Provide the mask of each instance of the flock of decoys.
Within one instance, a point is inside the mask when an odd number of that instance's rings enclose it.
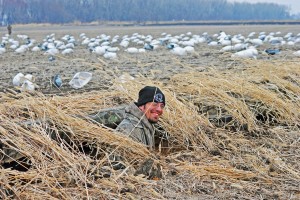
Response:
[[[290,32],[286,34],[279,32],[269,32],[271,33],[262,32],[258,33],[252,32],[245,36],[241,34],[231,35],[226,34],[223,30],[218,33],[210,35],[206,32],[201,34],[193,34],[190,32],[178,35],[173,35],[165,33],[161,33],[160,37],[155,38],[151,35],[144,35],[136,33],[122,36],[117,35],[113,36],[102,34],[95,37],[88,37],[85,33],[81,33],[77,39],[71,35],[65,35],[59,39],[56,38],[54,33],[46,36],[40,43],[26,35],[18,35],[14,38],[8,35],[3,36],[0,46],[0,55],[9,51],[18,54],[23,54],[27,52],[44,52],[50,62],[54,61],[57,54],[67,55],[74,53],[75,48],[82,47],[92,53],[102,56],[106,59],[118,59],[118,52],[126,52],[129,54],[140,54],[149,51],[155,51],[158,49],[166,49],[172,54],[179,56],[184,56],[196,52],[195,47],[200,44],[211,46],[218,48],[220,52],[230,52],[232,57],[248,58],[252,58],[256,59],[259,54],[258,47],[267,44],[273,46],[261,52],[270,55],[281,54],[281,47],[286,46],[300,46],[300,33],[296,34]],[[35,90],[34,78],[31,74],[24,75],[20,73],[13,78],[13,85],[19,87],[23,90]],[[92,75],[87,72],[81,72],[76,74],[69,83],[74,88],[79,89],[90,80]],[[52,82],[59,89],[62,85],[62,80],[59,75],[55,75]],[[300,49],[292,54],[296,56],[300,56]],[[79,84],[78,80],[83,82]]]

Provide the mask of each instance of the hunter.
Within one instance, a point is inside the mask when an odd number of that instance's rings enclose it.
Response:
[[[8,34],[9,35],[13,34],[12,33],[12,26],[10,24],[7,26]]]
[[[153,150],[155,145],[154,138],[155,129],[153,125],[158,122],[159,118],[162,116],[165,105],[165,96],[159,88],[154,86],[146,86],[139,91],[138,101],[132,103],[125,108],[125,116],[121,123],[117,126],[116,131],[122,132],[130,137],[136,141],[141,143],[147,146],[151,150]]]

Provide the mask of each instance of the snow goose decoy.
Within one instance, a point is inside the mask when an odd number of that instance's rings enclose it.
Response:
[[[258,54],[258,52],[255,47],[252,46],[248,48],[249,49],[244,50],[234,53],[231,57],[247,58],[252,58],[256,59],[256,58]]]
[[[25,80],[22,85],[21,87],[21,91],[34,91],[35,89],[35,84],[32,82],[28,80]]]
[[[98,46],[94,48],[93,53],[95,53],[99,55],[104,55],[106,53],[107,47],[108,46]]]
[[[45,55],[52,55],[53,56],[59,53],[59,50],[55,48],[52,48],[48,49],[45,53]]]
[[[104,58],[109,59],[116,59],[117,57],[117,53],[113,52],[106,52],[103,56]]]
[[[19,54],[24,53],[29,49],[27,45],[21,45],[19,48],[15,49],[15,53]]]
[[[294,51],[293,55],[300,57],[300,50],[299,50],[295,52]]]
[[[172,49],[171,52],[172,54],[180,56],[184,56],[188,54],[187,53],[185,49],[181,47],[176,47]]]
[[[6,49],[4,47],[0,47],[0,55],[6,52]]]
[[[24,74],[23,73],[19,73],[13,78],[13,82],[12,80],[14,86],[21,86],[24,81],[25,77],[24,79]]]
[[[134,54],[139,53],[139,49],[132,47],[125,49],[125,52],[127,52],[131,54]]]
[[[184,47],[184,50],[188,53],[194,53],[195,51],[194,47],[192,46],[188,46]]]
[[[71,48],[68,48],[64,50],[60,53],[64,55],[73,53],[75,51]]]

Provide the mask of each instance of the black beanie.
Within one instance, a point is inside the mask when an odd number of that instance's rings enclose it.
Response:
[[[152,86],[147,86],[143,88],[139,91],[139,97],[137,102],[136,103],[137,106],[140,106],[145,104],[149,102],[163,103],[165,106],[165,97],[161,90],[159,88]]]

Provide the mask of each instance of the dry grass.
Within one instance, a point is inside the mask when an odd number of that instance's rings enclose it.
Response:
[[[141,198],[152,199],[186,198],[223,199],[235,198],[242,199],[298,199],[300,195],[299,185],[300,181],[299,150],[300,70],[296,62],[282,62],[246,61],[247,68],[240,69],[234,68],[229,70],[185,73],[173,76],[167,84],[141,77],[125,83],[116,82],[109,90],[61,96],[52,96],[39,93],[32,94],[6,93],[1,94],[0,119],[0,137],[2,145],[2,155],[5,148],[13,149],[19,156],[2,158],[2,162],[26,156],[25,160],[14,160],[24,167],[25,172],[1,166],[0,193],[3,199],[137,199]],[[133,101],[142,85],[158,85],[167,96],[167,107],[160,123],[168,134],[169,146],[159,146],[155,152],[150,152],[142,145],[126,137],[83,117],[95,111]],[[137,164],[149,157],[153,158],[162,166],[163,176],[162,180],[150,180],[141,176],[133,176]],[[113,171],[109,158],[113,154],[121,155],[127,168]],[[215,119],[230,116],[232,120],[225,123],[216,123],[210,119],[213,114]],[[104,177],[106,173],[112,174],[109,178]]]

